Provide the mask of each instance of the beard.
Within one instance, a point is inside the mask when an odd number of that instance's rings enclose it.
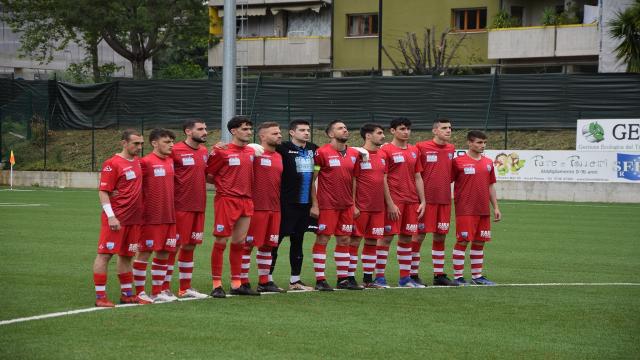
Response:
[[[192,135],[192,140],[198,143],[205,143],[206,141],[206,139],[204,139],[201,137],[193,137]]]

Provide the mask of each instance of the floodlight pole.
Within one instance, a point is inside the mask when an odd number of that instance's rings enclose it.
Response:
[[[236,0],[224,0],[223,42],[223,72],[222,95],[221,137],[221,141],[228,143],[231,139],[230,134],[227,130],[227,124],[231,118],[235,115],[236,89]]]

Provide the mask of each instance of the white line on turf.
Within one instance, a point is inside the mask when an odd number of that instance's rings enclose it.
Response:
[[[462,287],[429,286],[423,289],[445,289],[468,288],[480,288],[503,287],[537,287],[541,286],[548,287],[575,286],[640,286],[640,283],[520,283],[522,284],[515,283],[513,284],[497,284],[493,286],[474,286],[474,285]],[[0,326],[24,322],[78,314],[91,312],[109,309],[110,308],[93,307],[88,308],[52,313],[46,314],[0,321]],[[142,306],[138,304],[119,304],[115,307],[117,308]],[[198,300],[202,299],[190,298],[178,299],[179,302]],[[286,294],[312,292],[314,291],[291,291]],[[365,289],[368,291],[382,291],[385,289]],[[410,289],[401,287],[392,287],[388,289]],[[278,293],[263,293],[263,295],[272,295]],[[235,297],[238,295],[227,295],[227,297]],[[348,291],[346,290],[337,290],[340,291]],[[156,304],[163,304],[164,302]]]
[[[617,203],[619,204],[612,203],[611,205],[589,204],[578,204],[558,202],[559,203],[544,203],[536,202],[536,200],[527,200],[520,202],[516,202],[500,201],[500,205],[513,205],[536,206],[553,206],[576,207],[581,207],[604,208],[618,208],[623,207],[636,206],[636,204],[628,203]]]
[[[49,206],[48,204],[30,203],[0,203],[0,207],[32,207]]]

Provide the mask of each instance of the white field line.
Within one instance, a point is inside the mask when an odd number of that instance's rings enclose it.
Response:
[[[545,203],[535,202],[535,200],[526,200],[528,201],[518,202],[499,201],[499,205],[513,205],[536,206],[553,206],[576,207],[581,207],[604,208],[609,208],[630,207],[635,206],[638,204],[627,203],[623,203],[607,205],[593,204],[574,204],[569,202],[553,203]]]
[[[640,286],[640,283],[523,283],[519,284],[516,283],[512,284],[498,284],[494,286],[474,286],[456,287],[434,286],[430,286],[423,289],[415,289],[396,287],[388,288],[396,290],[414,290],[437,289],[475,288],[508,287],[559,287],[582,286]],[[46,314],[0,321],[0,326],[30,321],[39,320],[83,313],[106,310],[110,308],[92,307],[88,308],[52,313]],[[115,306],[118,308],[142,306],[137,304],[120,304]],[[206,300],[202,299],[188,298],[190,299],[179,299],[180,302],[198,300]],[[314,291],[291,291],[286,294],[312,292]],[[381,289],[365,289],[368,291],[384,291]],[[261,295],[271,295],[279,293],[264,293]],[[227,297],[235,297],[238,295],[227,295]],[[346,290],[336,290],[339,291],[348,291]],[[152,304],[157,305],[164,303]]]
[[[31,203],[0,203],[0,207],[34,207],[49,206],[49,204]]]

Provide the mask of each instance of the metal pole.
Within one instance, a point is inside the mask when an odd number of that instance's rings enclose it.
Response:
[[[95,159],[96,156],[95,151],[95,121],[94,117],[91,118],[92,130],[91,134],[92,142],[92,147],[91,152],[92,150],[92,156],[91,171],[94,172],[95,170]]]
[[[504,122],[504,148],[505,150],[508,149],[508,113],[505,113]]]
[[[44,169],[46,172],[47,166],[47,155],[48,135],[48,121],[47,116],[44,120],[44,144],[43,155]]]
[[[377,52],[378,62],[377,67],[378,65],[378,75],[382,75],[382,40],[383,12],[383,0],[379,0],[378,27],[378,47]]]
[[[491,107],[494,93],[495,85],[495,83],[497,79],[497,70],[493,75],[492,79],[490,93],[487,106],[484,129],[486,131],[488,127],[488,124],[491,111]]]
[[[230,119],[235,116],[236,88],[236,0],[224,0],[224,11],[223,38],[224,42],[223,49],[223,72],[222,105],[221,132],[221,140],[224,142],[230,142],[231,139],[230,134],[227,130],[227,125]]]

